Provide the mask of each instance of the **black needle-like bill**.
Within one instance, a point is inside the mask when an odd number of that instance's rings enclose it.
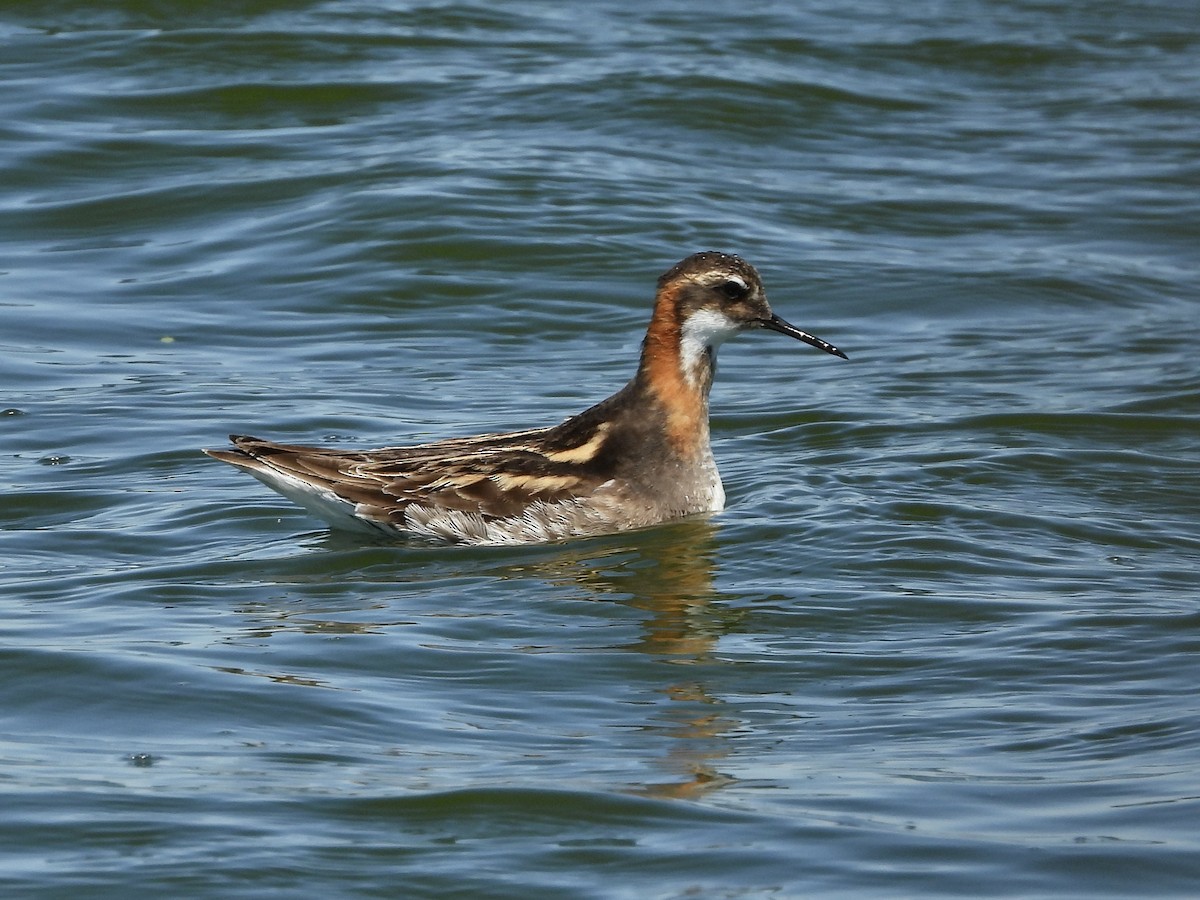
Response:
[[[762,327],[794,338],[826,352],[844,359],[848,359],[846,354],[833,345],[817,337],[799,329],[784,320],[777,315],[772,314],[770,318],[759,320]]]

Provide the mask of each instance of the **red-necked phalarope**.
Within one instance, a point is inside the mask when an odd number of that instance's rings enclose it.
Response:
[[[280,444],[248,436],[230,436],[235,449],[205,450],[211,457],[243,468],[278,492],[336,526],[355,525],[473,544],[505,544],[551,541],[652,525],[684,515],[720,511],[726,498],[710,445],[708,403],[718,345],[740,331],[765,327],[846,359],[839,349],[785,322],[770,309],[757,271],[739,257],[710,250],[687,257],[659,277],[654,308],[635,377],[616,394],[560,424],[535,430],[451,439],[416,446],[352,451]]]

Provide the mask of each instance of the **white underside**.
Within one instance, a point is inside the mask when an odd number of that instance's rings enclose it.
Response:
[[[573,499],[550,504],[539,502],[531,504],[518,516],[499,519],[484,517],[478,513],[412,504],[405,510],[406,524],[402,531],[447,540],[484,545],[499,545],[550,542],[568,538],[602,534],[653,523],[624,519],[616,506],[591,497],[585,500]]]
[[[700,497],[693,498],[686,509],[662,513],[650,510],[631,511],[609,490],[612,482],[602,485],[591,497],[550,503],[533,503],[517,516],[498,519],[471,512],[414,503],[405,508],[405,522],[402,526],[370,516],[370,510],[341,498],[332,492],[286,474],[273,471],[251,470],[251,474],[280,494],[335,527],[377,533],[404,534],[478,545],[506,545],[549,542],[576,537],[605,534],[627,529],[650,526],[681,515],[720,511],[724,507],[725,493],[713,466],[714,479]]]
[[[717,512],[721,511],[725,508],[726,496],[721,480],[715,466],[715,461],[713,467],[713,479],[707,512]]]
[[[381,523],[368,520],[356,514],[357,506],[329,491],[292,476],[272,470],[247,469],[253,476],[281,495],[334,526],[359,530],[367,529],[377,532],[386,526]]]

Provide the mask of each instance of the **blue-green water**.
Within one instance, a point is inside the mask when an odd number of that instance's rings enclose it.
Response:
[[[1200,148],[1200,20],[1190,5],[1161,2],[696,3],[259,3],[214,13],[183,2],[5,4],[0,10],[0,772],[0,886],[9,897],[598,897],[1195,896],[1200,878]],[[379,445],[553,422],[612,392],[631,375],[656,275],[685,254],[711,247],[740,253],[760,267],[777,312],[848,351],[848,364],[768,334],[748,335],[724,347],[714,398],[714,440],[730,508],[713,519],[560,546],[480,550],[336,536],[252,480],[199,455],[234,430],[294,441]]]

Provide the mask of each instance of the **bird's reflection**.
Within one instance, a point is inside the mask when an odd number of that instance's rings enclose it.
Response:
[[[609,539],[593,547],[580,544],[541,564],[538,574],[557,585],[582,587],[590,599],[617,601],[648,613],[640,637],[626,649],[653,655],[698,676],[705,669],[722,663],[712,655],[718,639],[742,617],[738,610],[711,602],[719,598],[715,583],[715,557],[717,526],[706,518],[694,518],[653,529],[620,539]],[[654,689],[674,703],[654,706],[655,718],[644,727],[674,739],[660,765],[669,777],[664,781],[633,786],[633,792],[656,797],[694,798],[734,781],[715,767],[729,752],[725,735],[740,725],[721,700],[711,695],[700,677],[672,680]]]
[[[317,571],[301,560],[291,574],[273,572],[274,583],[292,579],[311,588],[315,580],[327,577],[335,595],[325,611],[315,607],[310,591],[302,604],[251,602],[241,608],[255,624],[243,634],[262,639],[280,630],[343,635],[380,633],[413,621],[396,618],[403,605],[395,600],[347,609],[346,580],[419,584],[430,577],[430,569],[445,571],[449,559],[456,571],[469,568],[474,575],[521,582],[531,578],[574,593],[580,599],[619,603],[647,613],[636,639],[611,648],[650,655],[664,663],[660,670],[680,675],[646,687],[671,702],[647,705],[652,712],[642,729],[668,737],[666,753],[652,764],[663,772],[663,780],[629,786],[630,791],[655,797],[695,798],[734,781],[718,770],[719,761],[728,755],[729,733],[742,725],[727,704],[707,689],[714,668],[725,664],[713,653],[720,637],[735,627],[743,614],[735,605],[712,602],[720,597],[714,581],[718,526],[705,518],[693,518],[642,531],[582,541],[510,551],[415,547],[370,547],[338,535],[321,535],[321,550],[339,555],[339,565]]]

